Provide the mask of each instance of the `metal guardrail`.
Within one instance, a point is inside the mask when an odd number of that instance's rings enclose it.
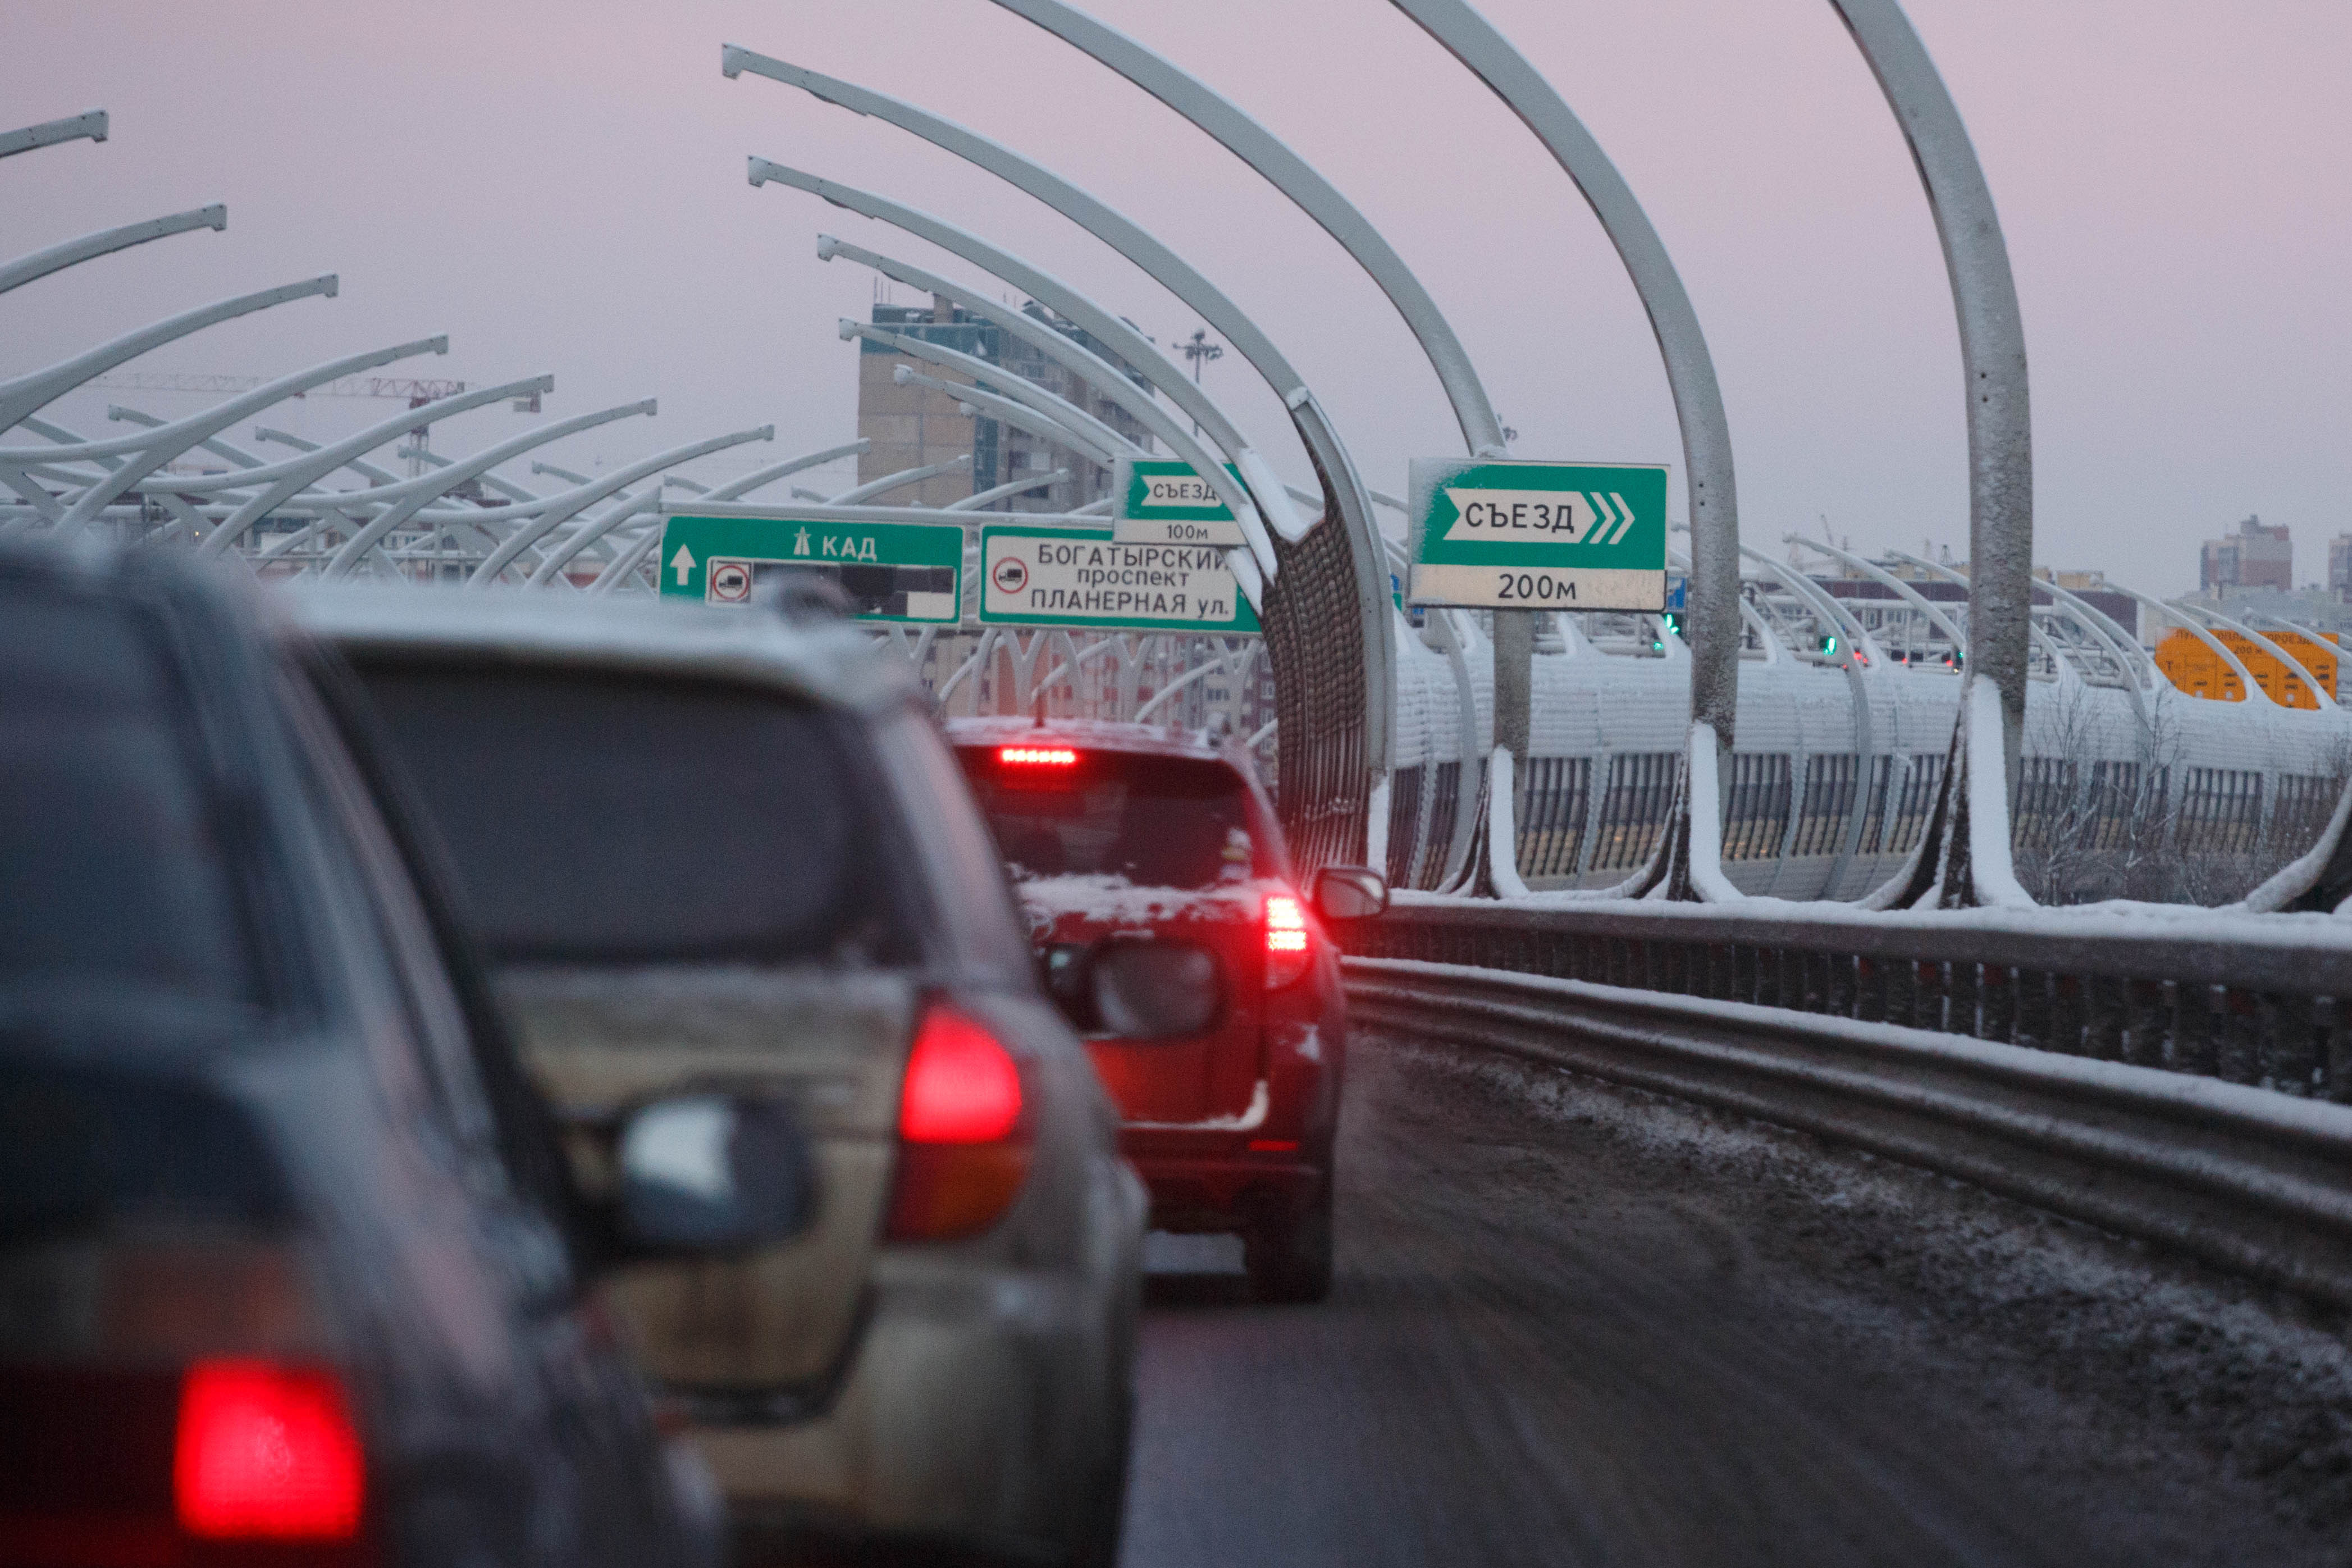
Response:
[[[2336,1304],[2352,1307],[2352,1109],[2130,1065],[1763,1006],[1411,961],[1349,958],[1345,968],[1355,1021],[1443,1046],[1507,1054],[1801,1128]]]
[[[2241,915],[2189,910],[2126,915],[2062,910],[1744,915],[1734,907],[1630,903],[1569,907],[1402,896],[1387,915],[1345,932],[1347,950],[1358,956],[1453,964],[1927,1030],[2352,1103],[2352,931],[2322,916]]]

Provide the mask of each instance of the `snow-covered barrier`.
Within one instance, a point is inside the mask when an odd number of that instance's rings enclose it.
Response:
[[[2210,1263],[2342,1306],[2352,1307],[2352,1109],[2119,1061],[2087,1060],[1881,1022],[1800,1014],[1782,1008],[1445,964],[1350,957],[1345,972],[1356,1022],[1441,1048],[1505,1053],[1798,1128],[1990,1189],[2054,1213],[2178,1249]]]
[[[1544,906],[1405,894],[1386,915],[1342,934],[1351,955],[1458,965],[1896,1026],[2352,1103],[2352,923],[2320,915],[2252,915],[2172,905],[1867,912],[1848,905],[1754,903],[1710,905],[1620,901]]]

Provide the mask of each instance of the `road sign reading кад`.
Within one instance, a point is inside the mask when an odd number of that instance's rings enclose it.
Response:
[[[982,622],[1132,628],[1225,634],[1257,635],[1261,624],[1217,547],[1129,543],[1117,541],[1108,530],[995,526],[983,528],[981,618]]]
[[[781,572],[802,572],[828,577],[843,590],[860,620],[949,624],[959,622],[965,531],[961,524],[814,521],[780,508],[774,515],[708,517],[684,513],[667,516],[660,550],[661,593],[721,604],[747,604],[758,584]]]
[[[1665,607],[1666,466],[1649,465],[1590,465],[1472,458],[1413,460],[1410,468],[1411,566],[1407,599],[1412,604],[1539,610],[1663,611]]]
[[[1245,543],[1240,526],[1212,485],[1189,465],[1181,461],[1120,455],[1115,459],[1112,492],[1119,503],[1113,522],[1113,538],[1122,544],[1200,544],[1238,547]],[[1227,464],[1226,470],[1240,484],[1238,468]]]

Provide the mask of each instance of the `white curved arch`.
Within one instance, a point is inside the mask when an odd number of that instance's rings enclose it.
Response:
[[[302,453],[317,452],[321,444],[273,427],[257,426],[253,433],[255,442],[284,444]],[[376,465],[355,458],[338,466],[368,480],[372,486],[387,486],[397,482],[400,476]]]
[[[26,255],[0,265],[0,293],[5,293],[51,274],[91,259],[164,237],[198,229],[226,230],[226,206],[215,203],[205,207],[89,234]]]
[[[871,448],[871,439],[862,438],[850,443],[798,455],[708,489],[677,476],[665,476],[665,483],[685,486],[711,501],[726,501],[746,495],[790,475],[846,456],[861,455]],[[615,507],[583,528],[571,538],[552,548],[528,580],[528,585],[551,585],[560,570],[584,549],[610,534],[614,528],[658,503],[657,497],[650,496],[638,507]],[[661,530],[656,527],[652,534],[657,539]]]
[[[930,273],[824,236],[820,239],[819,256],[841,254],[919,287],[925,287],[1024,340],[1091,383],[1098,394],[1118,405],[1167,444],[1171,453],[1204,476],[1235,517],[1263,577],[1270,580],[1276,574],[1276,559],[1259,508],[1253,503],[1251,487],[1236,482],[1222,462],[1163,407],[1109,362],[1046,325],[1024,313]],[[1276,484],[1271,486],[1276,502],[1287,511],[1288,503]],[[1239,455],[1229,449],[1224,455],[1239,463]]]
[[[1176,369],[1140,332],[1073,287],[1013,255],[936,217],[856,189],[765,163],[771,175],[864,215],[889,224],[952,252],[1053,308],[1105,344],[1200,425],[1204,434],[1243,472],[1244,487],[1274,528],[1293,542],[1304,537],[1309,526],[1294,515],[1265,460],[1204,390]],[[916,269],[834,238],[820,236],[820,258],[838,252],[904,282]],[[1219,486],[1221,499],[1231,508],[1235,500],[1223,493],[1228,486]]]
[[[622,468],[584,491],[558,498],[542,516],[517,529],[488,556],[465,583],[468,591],[488,586],[529,547],[587,507],[640,479],[716,451],[751,441],[772,441],[775,427],[772,424],[709,438],[657,454]]]
[[[656,400],[649,399],[578,415],[537,427],[421,477],[432,483],[409,486],[410,494],[390,500],[378,514],[341,546],[321,570],[321,578],[330,581],[348,575],[359,560],[383,538],[454,487],[520,454],[556,440],[622,419],[657,413]],[[524,507],[482,508],[484,522],[513,517]],[[543,520],[554,498],[544,497],[530,506]]]
[[[100,109],[0,134],[0,159],[52,145],[85,138],[100,143],[108,140],[110,119],[108,111]]]
[[[909,468],[881,476],[826,498],[826,504],[838,506],[856,505],[871,497],[948,474],[958,468],[969,466],[972,461],[971,454],[962,454],[941,463]]]
[[[1041,475],[1034,475],[993,487],[948,504],[942,510],[950,512],[980,510],[995,501],[1019,494],[1023,491],[1057,483],[1071,476],[1071,471],[1066,467],[1058,467]]]
[[[117,497],[167,464],[249,414],[341,376],[428,352],[446,353],[447,338],[441,336],[368,351],[292,373],[207,411],[144,434],[84,448],[89,454],[110,449],[134,455],[103,482],[91,486],[76,498],[58,526],[66,533],[78,531]],[[12,459],[17,449],[0,450],[0,464]]]
[[[1349,532],[1367,657],[1366,757],[1378,779],[1390,768],[1395,649],[1380,534],[1370,507],[1377,501],[1402,512],[1402,504],[1369,490],[1329,417],[1303,379],[1253,319],[1195,268],[1143,228],[1075,184],[985,136],[901,100],[733,46],[722,47],[721,72],[731,78],[745,69],[791,86],[854,112],[884,120],[1002,179],[1076,223],[1166,287],[1235,349],[1279,397],[1329,486],[1342,525]],[[1319,509],[1323,496],[1293,496]]]
[[[1138,86],[1210,135],[1276,187],[1346,249],[1395,306],[1438,376],[1473,455],[1507,455],[1504,432],[1466,352],[1428,293],[1387,241],[1330,183],[1240,108],[1142,45],[1058,0],[993,0],[996,4],[1060,37]]]
[[[168,318],[87,350],[66,361],[0,383],[0,434],[21,423],[25,418],[81,382],[162,345],[218,323],[299,298],[314,296],[334,297],[340,285],[336,276],[331,274],[223,300]]]
[[[901,280],[933,279],[937,292],[991,320],[1076,371],[1168,443],[1171,451],[1201,473],[1237,520],[1263,576],[1271,580],[1276,569],[1271,543],[1260,538],[1265,526],[1249,482],[1237,483],[1177,421],[1131,392],[1132,382],[1100,357],[1014,310],[930,274],[828,236],[820,236],[818,254],[823,260],[840,253]],[[943,247],[1034,295],[1107,341],[1138,349],[1137,369],[1150,380],[1164,374],[1178,384],[1192,385],[1135,332],[1068,286],[953,225],[878,196],[756,157],[749,163],[753,185],[772,181],[808,192],[839,206],[892,225]],[[1188,412],[1196,404],[1209,412],[1202,424],[1245,476],[1265,465],[1213,405],[1195,395],[1185,400]],[[1286,538],[1302,538],[1306,528],[1290,515],[1286,497],[1273,484],[1267,501],[1286,521]]]
[[[1055,423],[1071,424],[1093,436],[1098,444],[1119,447],[1132,444],[1107,424],[1073,403],[988,361],[907,333],[841,319],[838,324],[839,335],[845,340],[861,338],[881,343],[897,352],[985,379],[1005,397],[1033,409]]]
[[[1048,418],[1010,400],[974,386],[924,375],[904,365],[894,367],[893,379],[898,384],[920,386],[956,396],[963,417],[988,417],[1053,443],[1068,446],[1108,467],[1118,455],[1143,455],[1142,447],[1124,440],[1118,447],[1103,446],[1093,434]]]
[[[198,546],[200,553],[215,556],[226,553],[260,517],[349,460],[400,436],[425,419],[436,421],[496,402],[552,390],[552,375],[542,375],[492,387],[478,389],[407,411],[280,467],[281,476],[237,508]],[[244,482],[255,482],[266,470],[244,476]]]

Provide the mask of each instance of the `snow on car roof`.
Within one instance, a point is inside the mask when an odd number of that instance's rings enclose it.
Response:
[[[772,613],[638,600],[614,601],[500,590],[469,591],[453,587],[298,584],[275,589],[272,596],[299,628],[347,650],[478,658],[484,662],[548,664],[628,672],[719,676],[777,686],[829,704],[866,710],[907,698],[918,689],[901,662],[883,657],[866,633],[846,622],[796,623]]]

